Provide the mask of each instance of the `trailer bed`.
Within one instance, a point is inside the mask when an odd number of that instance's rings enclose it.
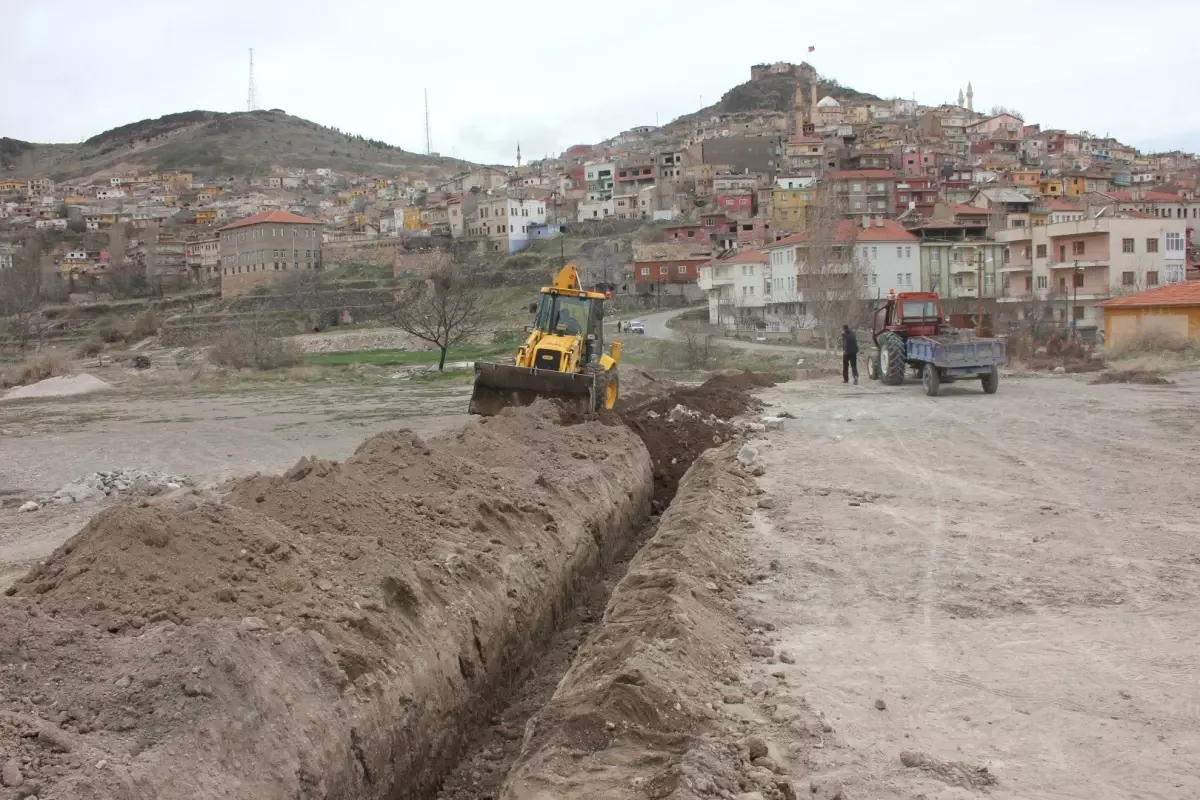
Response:
[[[910,337],[907,341],[907,359],[909,363],[931,364],[938,368],[946,378],[980,375],[1006,363],[1006,343],[1003,339],[968,336],[947,336],[927,337]]]

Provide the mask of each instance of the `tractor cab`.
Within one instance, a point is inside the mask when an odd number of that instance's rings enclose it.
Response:
[[[936,292],[914,292],[897,294],[890,290],[887,301],[875,311],[872,330],[873,341],[878,345],[880,336],[886,332],[894,333],[906,339],[911,336],[937,336],[945,323],[939,296]]]
[[[539,331],[545,335],[580,338],[583,350],[583,362],[589,363],[593,352],[599,354],[603,349],[603,309],[605,296],[595,292],[573,291],[552,291],[544,291],[536,307],[535,320],[528,332]]]

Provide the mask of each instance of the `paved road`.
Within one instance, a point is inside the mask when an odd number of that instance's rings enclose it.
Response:
[[[678,337],[677,331],[667,326],[667,322],[691,309],[672,309],[651,313],[637,317],[645,326],[645,336],[649,338],[664,339],[674,339]],[[777,352],[788,352],[812,354],[824,354],[824,350],[820,348],[775,344],[763,344],[738,340],[730,337],[722,339],[722,344],[738,349]]]

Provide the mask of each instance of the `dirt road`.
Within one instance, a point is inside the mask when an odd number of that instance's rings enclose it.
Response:
[[[752,663],[749,678],[776,687],[752,712],[754,724],[808,764],[813,787],[844,786],[846,798],[1102,798],[1200,797],[1200,523],[1195,512],[1195,446],[1200,428],[1200,373],[1190,373],[1170,387],[1093,386],[1071,375],[1003,381],[997,396],[982,395],[977,384],[961,384],[930,400],[914,385],[845,387],[838,381],[795,382],[762,392],[763,399],[797,416],[763,445],[766,473],[758,483],[778,504],[755,513],[752,543],[778,572],[749,590],[777,627],[777,644],[796,664]],[[811,706],[829,723],[822,742],[798,742],[781,723],[790,703]]]

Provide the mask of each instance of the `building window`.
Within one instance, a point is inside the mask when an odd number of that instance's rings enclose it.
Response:
[[[911,258],[911,246],[906,246],[905,249],[905,258]]]
[[[905,273],[905,285],[912,287],[912,273]]]
[[[1048,288],[1048,276],[1037,276],[1037,289],[1044,290]]]
[[[1147,271],[1146,276],[1146,282],[1148,286],[1157,286],[1159,283],[1159,275],[1158,271]]]
[[[1166,251],[1182,251],[1184,248],[1184,244],[1182,234],[1177,232],[1168,232],[1166,235]]]
[[[1073,306],[1073,318],[1076,322],[1084,319],[1084,307],[1080,306]]]
[[[1084,255],[1085,251],[1085,241],[1076,241],[1072,243],[1072,255]]]
[[[678,268],[678,273],[682,274],[686,274],[687,270],[687,269],[686,265],[679,265]]]
[[[1123,238],[1122,243],[1122,253],[1134,253],[1135,251],[1134,242],[1136,241],[1132,238]]]
[[[1135,273],[1132,271],[1126,271],[1122,273],[1122,286],[1135,286]]]
[[[641,270],[641,274],[644,276],[649,276],[650,274],[650,269],[647,267],[643,267]]]
[[[1080,288],[1084,286],[1084,276],[1082,272],[1077,271],[1073,273],[1073,286],[1076,288]]]
[[[1146,241],[1146,253],[1157,253],[1159,250],[1158,246],[1159,242],[1157,238],[1148,238]]]

